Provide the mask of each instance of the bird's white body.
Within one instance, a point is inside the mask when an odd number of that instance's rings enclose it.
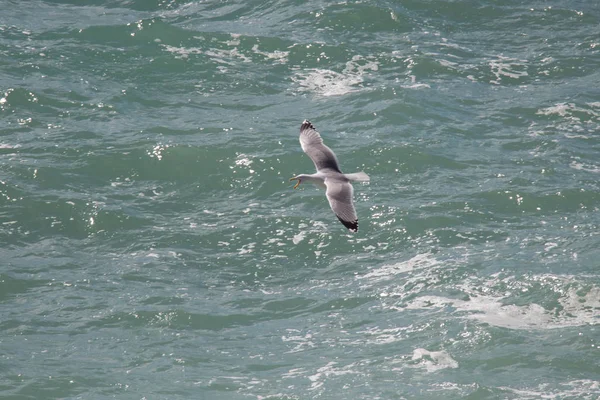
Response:
[[[354,232],[358,231],[358,221],[352,200],[353,194],[353,188],[349,181],[369,181],[368,175],[362,172],[347,174],[342,173],[339,167],[336,156],[331,149],[324,144],[320,135],[309,121],[305,120],[302,124],[300,130],[300,143],[303,150],[311,159],[315,165],[317,172],[313,174],[301,174],[289,179],[298,181],[294,188],[296,188],[302,182],[309,182],[321,188],[326,189],[326,196],[332,209],[340,221],[350,230]]]
[[[327,175],[319,172],[312,174],[301,174],[296,176],[291,179],[294,180],[299,180],[304,182],[308,182],[313,184],[317,187],[323,189],[327,189],[326,183]],[[348,181],[368,182],[370,179],[366,173],[362,172],[346,174],[340,174]]]

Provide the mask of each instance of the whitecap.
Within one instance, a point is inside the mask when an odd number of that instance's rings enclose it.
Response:
[[[294,245],[298,244],[299,243],[304,239],[306,235],[306,231],[302,231],[297,234],[293,236],[292,241]]]
[[[263,51],[259,50],[259,46],[260,45],[256,44],[252,47],[252,51],[256,54],[261,55],[265,57],[270,60],[283,64],[287,62],[288,60],[289,51],[284,51],[276,50],[272,52]]]
[[[379,281],[392,279],[396,275],[419,269],[424,269],[432,267],[440,263],[429,253],[424,254],[419,254],[408,260],[393,264],[384,265],[369,272],[361,276],[355,277],[358,279],[367,279],[371,281]]]
[[[328,362],[325,366],[318,368],[316,373],[312,375],[308,376],[308,378],[311,382],[311,386],[308,390],[312,391],[317,389],[324,385],[325,380],[331,376],[337,376],[351,374],[357,374],[358,372],[352,369],[358,364],[352,363],[342,367],[337,367],[338,362]]]
[[[558,383],[555,388],[548,387],[548,384],[543,383],[534,388],[524,389],[517,389],[509,387],[499,387],[499,389],[511,392],[517,395],[519,399],[523,400],[536,399],[563,399],[567,398],[590,399],[597,399],[600,392],[600,382],[594,380],[583,379],[579,380],[575,380],[563,383]]]
[[[164,44],[160,46],[166,51],[175,55],[175,58],[181,59],[185,59],[192,55],[202,54],[203,50],[199,48],[191,47],[192,48],[178,47]]]
[[[453,359],[446,351],[429,351],[422,348],[418,348],[413,351],[412,361],[418,361],[417,366],[425,368],[429,372],[434,372],[442,369],[453,368],[458,368],[458,362]]]
[[[349,76],[330,70],[316,68],[301,72],[292,77],[292,80],[299,85],[300,91],[307,92],[312,92],[324,96],[336,96],[348,94],[358,89],[356,86],[362,83],[363,79],[359,76]]]
[[[554,276],[538,277],[538,280],[547,280],[558,281],[561,287],[563,283],[570,288],[558,299],[560,308],[548,310],[538,304],[534,303],[523,305],[505,304],[508,296],[499,296],[474,294],[467,300],[455,299],[438,296],[421,296],[411,301],[406,305],[406,309],[443,309],[449,307],[455,308],[455,313],[463,313],[462,317],[479,321],[494,326],[512,329],[554,329],[577,326],[594,325],[600,323],[600,316],[597,312],[600,307],[600,288],[596,287],[588,288],[586,293],[582,295],[582,288],[576,282],[571,279]]]
[[[338,72],[328,69],[315,68],[299,71],[290,79],[298,84],[300,92],[310,92],[324,96],[336,96],[348,94],[361,89],[364,78],[362,78],[370,72],[379,70],[377,62],[363,59],[361,56],[354,56],[346,65],[342,72]]]
[[[527,61],[501,56],[494,60],[490,60],[489,64],[491,71],[497,79],[490,81],[490,83],[499,84],[504,77],[513,79],[517,79],[528,76],[528,72],[525,70]]]
[[[558,103],[553,106],[548,107],[540,109],[535,113],[538,115],[544,115],[548,116],[555,115],[563,117],[567,117],[574,120],[578,121],[581,119],[573,114],[576,113],[586,114],[592,117],[600,117],[600,113],[597,112],[591,109],[580,107],[573,103]],[[597,103],[587,103],[592,107]]]

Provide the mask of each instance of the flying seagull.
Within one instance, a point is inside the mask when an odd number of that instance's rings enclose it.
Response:
[[[313,174],[300,174],[290,179],[290,181],[297,180],[294,190],[304,181],[312,183],[319,187],[326,189],[326,196],[333,211],[344,226],[353,232],[357,232],[358,228],[358,221],[355,209],[353,203],[353,188],[349,181],[369,181],[369,176],[363,172],[348,174],[342,173],[339,167],[337,159],[332,150],[324,144],[320,135],[310,121],[304,120],[300,128],[300,143],[303,150],[312,160],[316,168],[317,172]]]

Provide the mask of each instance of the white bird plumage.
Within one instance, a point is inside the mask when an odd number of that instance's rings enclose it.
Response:
[[[317,171],[315,174],[300,174],[290,179],[289,181],[298,180],[294,188],[298,187],[302,181],[311,182],[316,185],[326,189],[326,196],[329,202],[331,208],[343,225],[353,232],[357,232],[358,228],[358,221],[355,209],[353,203],[353,188],[349,181],[369,181],[368,175],[363,172],[349,174],[345,174],[341,172],[336,156],[330,148],[324,144],[320,135],[309,120],[304,120],[300,128],[300,143],[303,150],[312,160]]]

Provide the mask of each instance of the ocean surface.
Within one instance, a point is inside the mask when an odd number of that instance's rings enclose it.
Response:
[[[0,398],[7,399],[586,399],[600,399],[600,7],[595,1],[371,0],[356,1],[240,0],[207,1],[129,0],[0,1]],[[366,171],[372,181],[353,184],[360,231],[349,233],[331,211],[323,192],[307,183],[294,190],[288,178],[315,170],[297,141],[302,120],[309,119],[338,156],[343,172]]]

